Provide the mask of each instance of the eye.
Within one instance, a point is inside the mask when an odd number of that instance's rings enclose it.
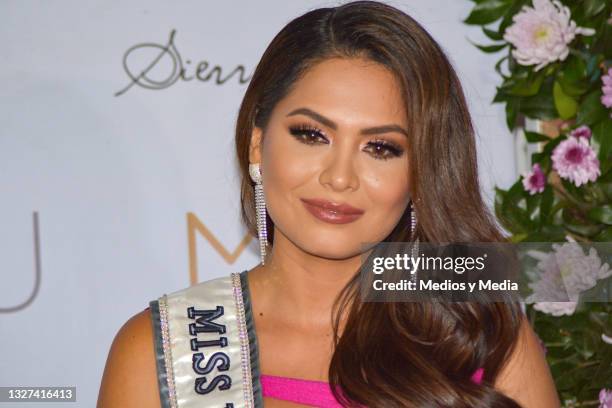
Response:
[[[384,140],[376,140],[368,143],[367,146],[367,151],[371,152],[373,157],[377,159],[383,160],[387,160],[391,158],[398,157],[402,155],[404,150],[400,146],[395,143]]]
[[[289,127],[290,133],[299,141],[303,143],[310,145],[320,143],[329,143],[327,139],[326,139],[322,130],[313,126],[306,124],[302,124],[298,125]]]

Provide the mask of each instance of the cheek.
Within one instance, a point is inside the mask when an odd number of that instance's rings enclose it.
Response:
[[[319,155],[315,154],[315,149],[292,140],[292,136],[279,133],[273,135],[264,143],[263,152],[263,166],[262,170],[265,175],[264,180],[265,185],[269,186],[270,193],[288,192],[304,184],[308,181],[312,179],[312,175],[317,172]]]
[[[302,205],[299,200],[303,187],[313,183],[319,170],[320,154],[312,152],[317,149],[301,144],[291,139],[291,135],[274,134],[264,143],[263,152],[262,168],[265,198],[268,212],[278,228],[284,231],[290,230]]]
[[[410,199],[409,194],[409,190],[408,173],[406,161],[402,160],[398,160],[398,162],[393,164],[385,163],[372,165],[369,171],[366,172],[362,178],[362,186],[370,199],[372,209],[376,212],[375,216],[391,219],[390,215],[401,215],[406,207]]]

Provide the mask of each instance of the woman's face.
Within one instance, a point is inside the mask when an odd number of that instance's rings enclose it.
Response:
[[[364,253],[363,243],[368,248],[381,241],[392,231],[409,203],[408,154],[407,121],[399,85],[391,72],[383,66],[369,60],[333,58],[317,64],[295,83],[293,90],[273,109],[265,135],[259,127],[254,129],[251,140],[250,163],[260,163],[267,210],[275,225],[275,241],[285,238],[307,253],[330,259],[344,259]],[[360,214],[346,214],[346,209],[325,210],[320,208],[321,200],[336,204],[347,204]]]

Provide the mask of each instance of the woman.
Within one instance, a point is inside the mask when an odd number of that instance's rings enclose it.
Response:
[[[260,239],[262,263],[251,270],[201,283],[152,301],[150,306],[123,325],[111,346],[97,407],[186,407],[265,407],[338,406],[397,407],[508,407],[543,408],[560,406],[552,380],[537,339],[516,303],[464,303],[360,302],[358,269],[373,245],[362,247],[362,243],[401,242],[495,242],[504,240],[480,197],[473,129],[460,82],[442,49],[416,21],[396,8],[378,2],[362,1],[314,10],[290,22],[272,41],[257,67],[241,104],[236,129],[237,156],[242,174],[242,213],[247,226]]]

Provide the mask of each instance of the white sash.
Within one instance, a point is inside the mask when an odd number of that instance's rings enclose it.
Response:
[[[259,376],[258,352],[250,301],[250,296],[246,277],[247,271],[206,281],[161,297],[150,302],[155,341],[158,381],[162,408],[258,408],[263,406]]]

